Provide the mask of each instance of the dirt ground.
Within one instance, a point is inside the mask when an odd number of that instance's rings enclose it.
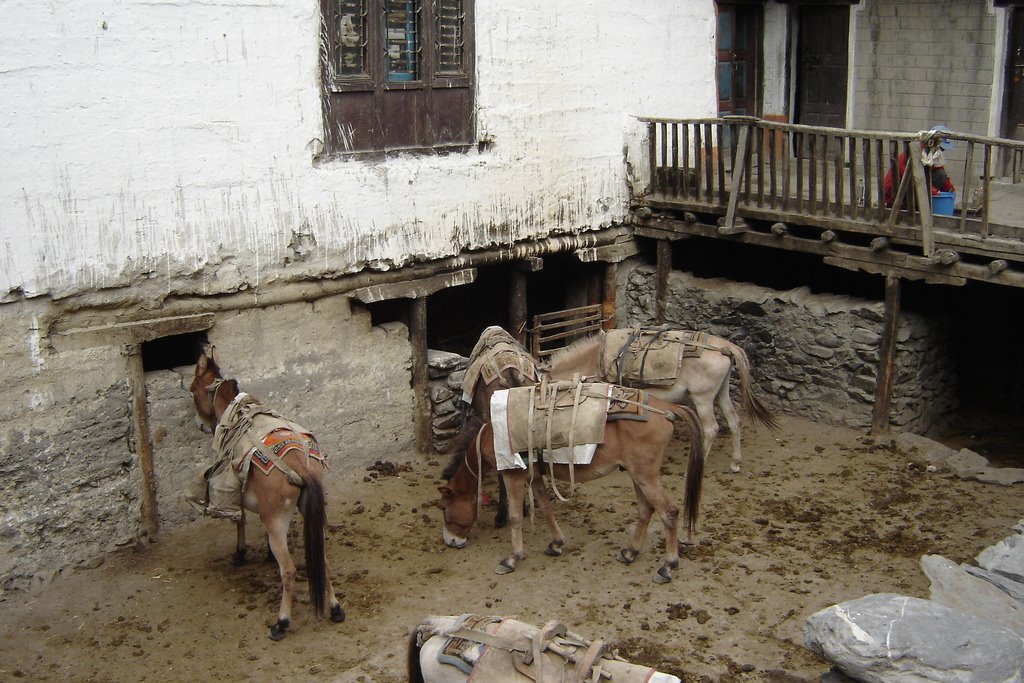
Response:
[[[46,681],[317,681],[393,683],[404,680],[407,635],[424,615],[474,613],[506,615],[537,624],[557,618],[582,635],[611,642],[623,656],[694,681],[816,681],[829,665],[803,649],[802,628],[806,616],[831,604],[881,591],[928,598],[928,583],[917,565],[921,555],[937,553],[957,562],[973,562],[978,551],[1008,535],[1020,515],[1020,489],[960,480],[946,471],[929,472],[885,439],[783,416],[781,432],[746,431],[744,471],[727,475],[726,439],[718,439],[706,476],[699,532],[670,585],[651,581],[660,561],[661,531],[653,523],[643,555],[629,567],[614,560],[635,514],[631,483],[623,472],[586,485],[557,510],[568,539],[564,556],[553,559],[542,554],[548,539],[541,520],[526,532],[528,557],[512,575],[496,576],[493,568],[509,549],[508,531],[492,529],[493,510],[487,510],[462,551],[443,547],[436,489],[445,458],[411,457],[409,462],[333,474],[328,481],[329,552],[335,583],[348,617],[344,623],[313,622],[305,594],[295,608],[292,632],[280,643],[266,637],[280,597],[276,565],[265,563],[259,523],[251,527],[252,561],[239,569],[228,562],[235,540],[231,523],[205,518],[180,531],[164,533],[156,544],[110,557],[99,566],[62,577],[36,595],[10,595],[0,605],[0,680]],[[680,442],[664,476],[669,489],[682,492],[683,446]]]

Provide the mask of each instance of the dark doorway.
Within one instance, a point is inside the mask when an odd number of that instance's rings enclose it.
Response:
[[[727,3],[717,3],[717,30],[716,34],[717,64],[718,111],[720,115],[756,115],[758,111],[756,96],[758,68],[759,7],[755,5]]]
[[[820,6],[803,6],[799,7],[798,22],[796,103],[795,122],[804,125],[827,127],[846,127],[846,97],[848,78],[848,45],[850,8],[846,5]]]

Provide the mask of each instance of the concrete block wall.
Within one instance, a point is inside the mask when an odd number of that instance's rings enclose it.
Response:
[[[855,43],[851,65],[854,87],[852,128],[911,132],[942,124],[956,131],[980,135],[999,134],[989,130],[989,113],[992,107],[994,70],[997,62],[997,18],[990,2],[945,0],[863,0],[852,12]],[[947,167],[957,187],[962,185],[964,148],[947,151]]]
[[[703,279],[678,271],[670,274],[666,309],[667,323],[687,329],[702,330],[737,343],[748,353],[758,391],[774,410],[800,415],[818,421],[864,429],[870,428],[882,329],[883,303],[839,295],[815,294],[806,288],[782,291],[720,279]],[[891,419],[894,429],[921,432],[956,408],[956,374],[947,320],[928,318],[904,310],[899,323],[896,376]],[[626,272],[618,316],[618,325],[654,324],[656,314],[655,268],[641,265]]]

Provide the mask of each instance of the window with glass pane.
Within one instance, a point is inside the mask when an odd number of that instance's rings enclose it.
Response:
[[[435,73],[439,75],[451,75],[463,73],[464,27],[465,16],[462,5],[462,0],[435,0],[436,11],[435,22]]]
[[[420,49],[419,22],[420,0],[386,0],[384,6],[385,39],[384,44],[387,80],[391,82],[410,81],[418,79],[419,55]]]
[[[337,36],[335,62],[337,73],[342,76],[366,76],[366,49],[367,45],[366,0],[338,0],[335,15],[335,35]]]

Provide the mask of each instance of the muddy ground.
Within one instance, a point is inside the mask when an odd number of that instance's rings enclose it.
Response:
[[[389,683],[404,680],[407,633],[426,615],[476,613],[506,615],[537,624],[557,618],[582,635],[610,640],[622,655],[693,681],[816,681],[829,665],[803,649],[801,631],[806,616],[831,604],[878,591],[928,598],[928,584],[917,564],[922,555],[936,553],[958,562],[973,562],[978,551],[1005,537],[1020,517],[1020,489],[961,480],[946,471],[930,472],[885,439],[783,416],[781,432],[747,431],[743,472],[724,474],[727,439],[718,440],[706,477],[699,533],[671,584],[659,585],[650,580],[659,564],[661,534],[654,524],[643,555],[630,567],[613,559],[634,517],[632,486],[623,472],[583,486],[569,503],[556,505],[568,539],[563,557],[545,557],[546,533],[541,521],[526,533],[528,557],[514,574],[499,577],[492,570],[508,549],[508,530],[493,530],[489,510],[462,551],[443,547],[436,500],[443,457],[419,457],[373,469],[334,473],[329,480],[329,559],[348,619],[342,624],[313,621],[305,595],[295,608],[293,631],[280,643],[267,638],[280,595],[276,567],[261,560],[266,548],[255,525],[253,561],[240,569],[230,564],[234,532],[231,523],[203,518],[183,530],[163,534],[158,543],[110,557],[99,566],[62,577],[35,595],[11,594],[0,604],[0,681],[355,681]],[[664,476],[670,489],[681,492],[684,447],[679,444]]]

